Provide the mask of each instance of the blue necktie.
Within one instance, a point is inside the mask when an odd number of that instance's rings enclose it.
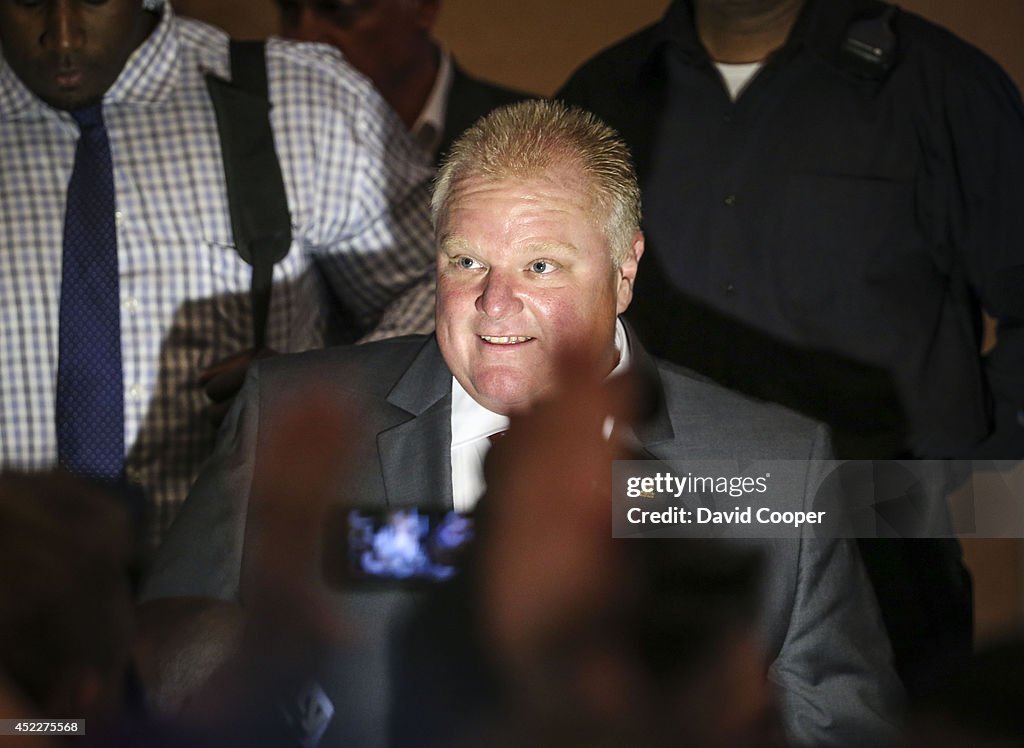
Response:
[[[114,184],[110,147],[99,104],[71,113],[81,130],[67,195],[59,321],[59,356],[56,401],[56,426],[59,462],[68,470],[91,478],[114,481],[121,478],[124,454],[123,393]]]

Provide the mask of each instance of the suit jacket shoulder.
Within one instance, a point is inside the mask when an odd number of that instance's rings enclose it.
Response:
[[[760,631],[765,649],[773,661],[770,676],[777,686],[781,710],[790,739],[797,745],[880,745],[892,739],[901,690],[890,661],[891,653],[872,592],[853,542],[848,540],[807,538],[764,540],[766,562]],[[694,373],[662,361],[656,361],[672,432],[662,429],[663,439],[644,444],[650,453],[664,460],[809,460],[810,469],[787,471],[773,477],[794,500],[810,506],[826,460],[832,455],[826,426],[775,404],[758,401],[726,389]]]
[[[231,600],[239,599],[244,558],[250,540],[261,534],[258,502],[250,501],[253,485],[259,485],[267,437],[298,397],[314,393],[343,404],[358,418],[345,446],[359,468],[348,472],[330,499],[334,503],[381,509],[389,503],[451,504],[449,451],[435,448],[450,430],[450,375],[431,336],[410,336],[356,346],[347,346],[288,355],[258,362],[252,369],[220,431],[215,452],[205,464],[151,566],[144,592],[145,599],[183,595],[202,595]]]
[[[757,400],[727,389],[696,373],[662,360],[657,362],[668,413],[672,422],[674,437],[670,446],[663,445],[660,456],[666,459],[702,458],[707,459],[740,457],[744,459],[827,459],[832,456],[827,428],[822,424],[776,404]]]
[[[429,336],[409,335],[360,345],[348,345],[315,350],[268,359],[260,363],[261,388],[264,392],[264,400],[297,390],[297,382],[309,383],[315,382],[361,398],[385,398],[429,341]]]

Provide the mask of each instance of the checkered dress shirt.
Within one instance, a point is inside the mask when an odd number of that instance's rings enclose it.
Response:
[[[234,250],[215,117],[202,76],[207,70],[229,78],[228,37],[216,28],[178,17],[165,5],[159,25],[132,56],[103,101],[114,167],[124,375],[126,476],[144,488],[154,509],[151,540],[155,542],[172,520],[201,463],[211,450],[215,434],[204,415],[205,396],[195,379],[206,366],[251,345],[250,268]],[[433,258],[428,199],[431,170],[400,122],[366,81],[328,47],[271,40],[267,47],[271,118],[292,216],[294,241],[288,256],[276,266],[267,344],[280,352],[320,346],[325,336],[328,299],[340,300],[362,334],[378,324],[387,307],[387,323],[376,335],[430,330],[434,316],[431,293],[401,293],[433,275]],[[40,102],[0,60],[0,466],[34,470],[56,464],[54,418],[63,225],[66,193],[79,132],[71,117]]]

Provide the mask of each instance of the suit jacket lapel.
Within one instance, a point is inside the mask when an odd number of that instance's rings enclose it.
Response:
[[[642,345],[629,324],[624,321],[625,327],[629,341],[631,360],[631,371],[640,378],[646,401],[640,410],[644,411],[633,429],[642,449],[646,451],[648,447],[661,442],[671,441],[676,438],[668,410],[663,385],[656,361]]]
[[[435,339],[432,335],[385,399],[390,404],[408,413],[409,419],[377,434],[377,444],[388,506],[416,505],[444,509],[453,508],[451,466],[451,374],[441,355]],[[642,378],[650,396],[651,414],[636,424],[634,431],[642,449],[676,438],[666,405],[662,382],[656,362],[646,351],[627,323],[633,370]]]
[[[388,506],[415,505],[449,510],[453,506],[450,450],[451,440],[451,374],[441,355],[435,339],[432,335],[387,397],[388,403],[409,413],[410,419],[377,434],[377,444]]]

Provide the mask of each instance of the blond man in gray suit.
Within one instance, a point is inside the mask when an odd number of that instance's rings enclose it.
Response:
[[[257,365],[221,433],[219,450],[200,477],[154,568],[147,596],[201,595],[245,601],[245,548],[268,530],[249,495],[260,486],[265,444],[296,391],[309,391],[356,406],[367,441],[361,464],[331,501],[376,509],[407,504],[470,511],[484,490],[483,461],[493,435],[506,429],[509,418],[552,393],[559,361],[569,350],[592,361],[603,377],[636,370],[650,384],[654,412],[631,429],[635,447],[658,459],[811,459],[831,456],[825,427],[776,406],[753,402],[650,357],[618,318],[630,304],[643,249],[638,188],[628,151],[614,132],[590,114],[554,102],[530,101],[495,110],[458,140],[440,172],[433,200],[438,278],[436,333],[286,357]],[[853,544],[843,540],[792,539],[771,542],[760,629],[787,732],[795,743],[817,745],[875,745],[888,739],[900,693],[875,603]],[[809,505],[814,486],[810,477],[799,477],[783,488]]]

